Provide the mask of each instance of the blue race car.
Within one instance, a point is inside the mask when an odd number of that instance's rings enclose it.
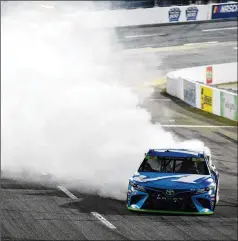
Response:
[[[146,155],[138,170],[129,180],[127,199],[127,205],[128,209],[134,211],[151,212],[183,214],[213,214],[217,203],[219,199],[219,174],[215,167],[212,163],[210,157],[203,152],[197,152],[189,150],[179,149],[170,149],[166,150],[158,149],[151,149]]]

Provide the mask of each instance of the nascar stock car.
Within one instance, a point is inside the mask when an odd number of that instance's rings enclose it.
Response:
[[[145,155],[145,157],[138,170],[129,180],[127,196],[127,207],[129,210],[136,211],[185,214],[214,214],[215,207],[219,200],[219,174],[211,160],[211,157],[203,152],[198,152],[182,149],[170,149],[166,150],[158,149],[151,149]]]

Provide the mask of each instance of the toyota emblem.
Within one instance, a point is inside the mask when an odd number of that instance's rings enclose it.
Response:
[[[170,196],[175,194],[175,191],[173,190],[166,190],[166,195],[169,195]]]

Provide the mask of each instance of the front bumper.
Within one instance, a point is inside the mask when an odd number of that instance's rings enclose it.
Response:
[[[129,210],[143,212],[163,213],[178,214],[195,214],[206,215],[213,214],[214,212],[215,199],[213,194],[204,193],[200,194],[195,194],[187,190],[180,190],[175,193],[172,197],[166,195],[164,189],[152,190],[148,190],[148,189],[144,192],[137,190],[136,191],[133,187],[128,190],[127,203],[127,207]]]

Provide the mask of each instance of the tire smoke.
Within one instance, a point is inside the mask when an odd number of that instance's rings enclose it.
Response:
[[[128,178],[133,174],[143,158],[145,152],[150,148],[167,148],[173,146],[202,147],[203,143],[196,141],[190,141],[183,143],[177,143],[172,133],[166,132],[158,125],[152,125],[150,121],[150,114],[144,109],[137,106],[142,97],[135,92],[132,87],[154,77],[157,70],[150,67],[155,66],[153,57],[146,59],[147,65],[141,59],[129,58],[123,54],[123,48],[117,40],[115,31],[97,28],[93,30],[87,27],[88,18],[80,22],[78,16],[87,16],[87,12],[70,6],[70,2],[65,2],[65,7],[57,7],[57,3],[48,3],[43,5],[39,2],[31,3],[16,2],[4,6],[2,11],[1,56],[2,64],[1,68],[2,94],[2,171],[9,177],[20,178],[26,180],[40,181],[42,173],[46,173],[62,184],[88,192],[118,199],[125,199]],[[102,23],[111,19],[101,19]],[[144,95],[151,93],[149,88]],[[94,3],[88,3],[92,9]],[[91,18],[90,26],[94,22]]]

